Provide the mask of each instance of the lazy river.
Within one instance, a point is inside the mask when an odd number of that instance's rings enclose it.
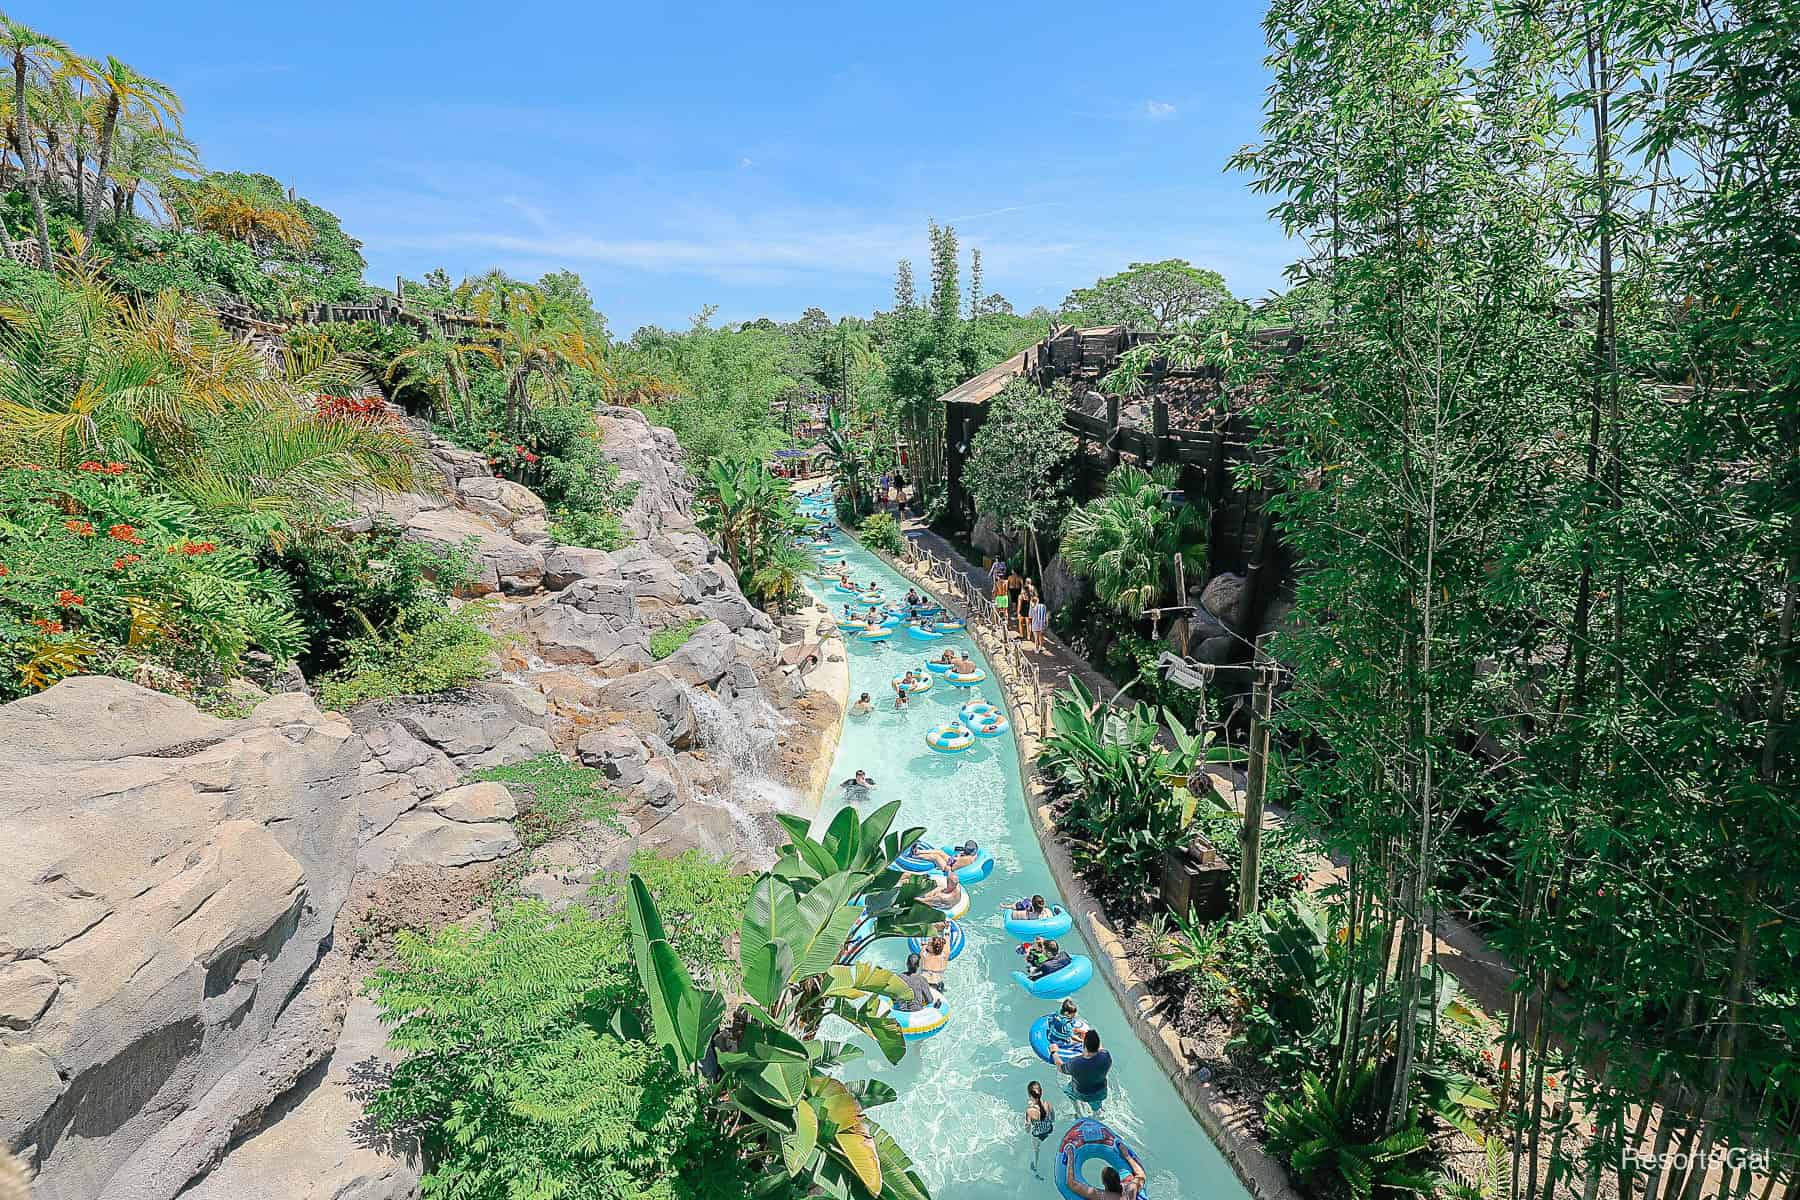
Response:
[[[925,744],[928,731],[955,718],[961,705],[980,698],[1004,710],[1004,699],[992,671],[967,633],[932,642],[915,640],[902,624],[883,642],[847,635],[851,701],[869,692],[876,711],[847,718],[818,822],[821,829],[845,802],[838,784],[862,768],[877,782],[865,810],[897,798],[904,801],[895,827],[924,826],[935,844],[973,838],[996,859],[992,876],[968,887],[973,906],[961,922],[968,945],[947,971],[948,1024],[929,1038],[909,1043],[905,1059],[892,1068],[863,1037],[866,1055],[845,1070],[846,1076],[877,1075],[896,1088],[901,1099],[873,1112],[911,1156],[937,1200],[1007,1200],[1057,1197],[1052,1183],[1057,1147],[1078,1114],[1056,1069],[1038,1059],[1027,1042],[1030,1025],[1061,1002],[1029,996],[1010,976],[1021,961],[1001,922],[1000,905],[1036,893],[1060,900],[1026,813],[1019,753],[1011,729],[957,754],[938,753]],[[1084,1017],[1099,1031],[1114,1060],[1107,1097],[1096,1115],[1136,1148],[1149,1174],[1149,1200],[1230,1200],[1247,1192],[1124,1018],[1095,964],[1096,976],[1074,996]],[[891,679],[947,648],[967,648],[989,677],[972,688],[952,687],[941,678],[897,713]],[[912,584],[841,531],[834,540],[856,583],[878,581],[889,603],[899,604]],[[1056,1126],[1032,1172],[1032,1141],[1022,1129],[1027,1082],[1036,1079],[1055,1108]],[[885,939],[870,951],[867,960],[900,970],[907,952],[904,939]],[[835,592],[833,579],[809,579],[810,592],[837,616],[849,598]],[[1061,942],[1065,950],[1094,958],[1097,952],[1085,936],[1083,913]],[[830,1035],[849,1038],[854,1032],[841,1023]]]

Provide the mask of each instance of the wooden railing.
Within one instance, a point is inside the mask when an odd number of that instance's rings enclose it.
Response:
[[[1023,651],[1019,640],[1010,635],[1012,613],[996,606],[984,590],[972,585],[966,575],[951,561],[909,540],[906,553],[899,564],[903,572],[942,596],[961,616],[1013,697],[1015,711],[1029,730],[1040,737],[1049,731],[1053,691],[1045,685],[1039,665]]]

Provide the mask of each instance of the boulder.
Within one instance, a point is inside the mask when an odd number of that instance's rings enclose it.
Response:
[[[590,697],[593,689],[592,681],[577,673],[566,671],[540,671],[530,673],[526,678],[531,685],[543,694],[553,704],[576,706],[585,704]]]
[[[687,687],[672,673],[660,666],[607,682],[596,689],[592,706],[599,711],[616,713],[619,721],[639,730],[658,736],[675,749],[688,749],[697,743],[698,724]]]
[[[1062,611],[1086,600],[1094,594],[1091,582],[1071,569],[1060,552],[1045,565],[1043,581],[1043,596],[1047,607],[1054,611]]]
[[[464,769],[473,771],[491,767],[506,766],[536,758],[556,752],[554,741],[545,729],[534,726],[519,726],[509,731],[493,746],[484,751],[464,756],[458,761]]]
[[[363,1113],[363,1099],[384,1080],[401,1055],[387,1045],[387,1035],[373,1001],[362,996],[351,1002],[333,1053],[272,1109],[260,1129],[232,1147],[220,1164],[182,1193],[182,1200],[254,1200],[265,1197],[287,1200],[414,1200],[420,1193],[421,1165],[415,1141],[378,1134]]]
[[[472,594],[485,595],[498,591],[521,593],[535,590],[543,579],[544,555],[538,548],[518,541],[480,515],[456,507],[417,513],[403,528],[405,539],[443,550],[468,549],[474,561],[474,577],[465,589]]]
[[[612,556],[607,551],[583,547],[559,545],[550,550],[545,557],[543,586],[550,590],[562,590],[580,579],[613,575],[616,569]]]
[[[360,839],[366,841],[386,829],[401,814],[457,784],[461,774],[445,753],[416,737],[397,721],[380,721],[360,731],[367,751],[359,766],[360,794]]]
[[[728,625],[715,620],[699,627],[675,653],[662,662],[662,668],[692,687],[710,687],[722,678],[732,662],[736,641]]]
[[[382,699],[359,707],[350,716],[360,732],[386,721],[396,722],[412,736],[442,751],[459,766],[498,747],[517,745],[516,731],[523,725],[542,732],[549,712],[546,699],[533,688],[492,680],[438,695]]]
[[[555,665],[593,665],[606,674],[620,674],[650,664],[649,632],[636,598],[615,578],[583,578],[569,585],[554,596],[503,616],[494,623],[495,630],[520,633],[534,643],[541,658]]]
[[[620,406],[601,406],[596,413],[601,453],[620,468],[622,478],[636,484],[635,495],[621,516],[621,524],[639,539],[669,529],[691,529],[692,493],[686,471],[681,466],[681,450],[671,431],[652,426],[639,410]]]
[[[106,677],[78,677],[0,708],[0,827],[7,835],[0,861],[0,1098],[0,1138],[40,1170],[38,1200],[166,1200],[216,1161],[233,1137],[327,1052],[340,1016],[320,987],[308,986],[352,882],[358,826],[358,765],[366,751],[347,721],[322,714],[301,694],[276,695],[238,722],[208,718],[181,700]]]
[[[629,727],[619,725],[589,730],[580,737],[577,747],[578,756],[585,765],[599,769],[608,779],[627,787],[642,782],[650,753],[637,733]]]
[[[1188,656],[1198,662],[1216,665],[1226,665],[1248,656],[1241,640],[1233,635],[1205,639],[1195,646],[1192,653]]]
[[[462,478],[457,485],[458,502],[465,508],[486,518],[502,528],[511,529],[520,521],[543,525],[547,518],[545,503],[533,492],[517,482],[490,476]]]
[[[1245,611],[1249,597],[1246,576],[1226,572],[1210,579],[1201,594],[1200,605],[1231,630],[1242,630],[1249,614]]]
[[[1004,540],[996,519],[988,514],[980,514],[970,534],[970,544],[979,553],[990,558],[1003,557],[1005,552]]]
[[[692,790],[685,775],[671,758],[655,758],[645,766],[644,779],[633,789],[639,797],[654,807],[664,808],[686,804],[692,797]]]
[[[510,791],[502,784],[488,782],[464,785],[444,793],[396,819],[386,831],[364,845],[359,852],[359,868],[379,876],[399,867],[432,867],[455,868],[491,861],[515,853],[521,845],[509,823],[517,812]]]

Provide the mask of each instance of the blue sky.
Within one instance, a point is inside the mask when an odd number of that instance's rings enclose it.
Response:
[[[815,303],[834,315],[888,306],[895,259],[911,256],[922,277],[926,219],[946,220],[983,253],[987,291],[1001,291],[1022,311],[1138,260],[1180,256],[1222,272],[1237,294],[1256,297],[1277,286],[1290,250],[1226,158],[1255,135],[1266,76],[1256,3],[1097,4],[693,5],[547,3],[531,0],[285,4],[261,0],[179,0],[167,5],[12,0],[9,12],[91,54],[111,53],[176,87],[188,105],[187,127],[211,168],[265,170],[337,213],[364,245],[375,282],[442,266],[458,276],[496,265],[529,277],[560,266],[579,271],[619,335],[645,322],[680,328],[704,303],[719,305],[718,319],[789,318]]]

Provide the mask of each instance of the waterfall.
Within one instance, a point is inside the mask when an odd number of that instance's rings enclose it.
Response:
[[[705,689],[692,689],[690,699],[699,729],[699,742],[709,755],[722,760],[723,794],[709,798],[732,814],[739,826],[754,827],[758,815],[796,811],[801,807],[798,793],[768,773],[784,719],[759,689],[727,699]]]

